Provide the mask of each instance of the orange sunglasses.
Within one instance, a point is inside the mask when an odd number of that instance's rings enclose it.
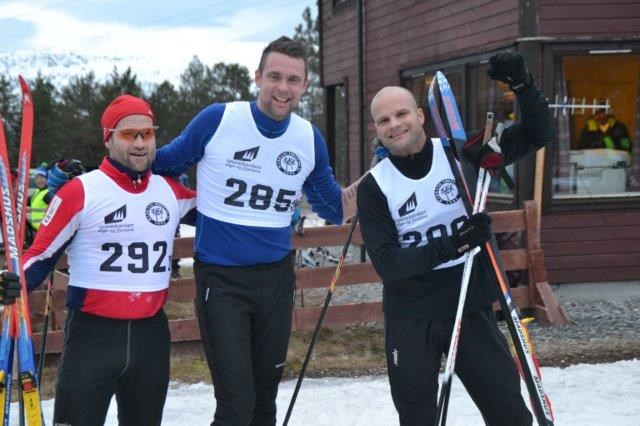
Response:
[[[139,135],[145,141],[155,136],[155,132],[158,128],[158,126],[151,126],[153,127],[137,128],[108,129],[104,129],[106,130],[115,133],[118,137],[126,140],[132,142],[136,140]]]

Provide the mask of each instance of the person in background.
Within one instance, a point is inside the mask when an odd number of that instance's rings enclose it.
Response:
[[[628,130],[625,124],[617,119],[612,113],[607,112],[607,108],[601,108],[596,110],[594,114],[586,120],[584,128],[582,129],[579,141],[579,148],[583,149],[606,148],[631,152],[631,141]],[[602,99],[598,100],[599,105],[607,105],[606,100]]]
[[[45,211],[48,205],[48,200],[47,196],[49,192],[47,185],[47,169],[44,167],[37,167],[35,174],[36,191],[30,196],[29,201],[30,216],[29,218],[30,225],[37,231],[45,214]]]

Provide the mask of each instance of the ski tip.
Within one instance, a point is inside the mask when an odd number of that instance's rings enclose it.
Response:
[[[21,88],[22,93],[30,93],[29,87],[25,79],[22,75],[19,75],[18,77]]]

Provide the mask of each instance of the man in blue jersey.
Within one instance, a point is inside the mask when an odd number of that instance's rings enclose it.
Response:
[[[294,208],[303,194],[320,217],[337,224],[354,214],[357,182],[343,190],[337,185],[328,162],[328,152],[322,136],[316,127],[292,112],[308,85],[305,49],[301,44],[283,36],[265,47],[254,80],[260,90],[256,102],[214,103],[200,112],[177,138],[157,152],[153,170],[162,174],[178,175],[189,165],[197,164],[197,185],[198,199],[195,250],[196,305],[203,344],[211,372],[217,404],[213,425],[275,425],[277,389],[285,363],[293,307],[295,276],[293,271],[290,221]]]

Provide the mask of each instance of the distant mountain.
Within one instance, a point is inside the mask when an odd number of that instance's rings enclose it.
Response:
[[[187,67],[188,62],[168,61],[159,62],[147,57],[105,56],[93,56],[81,55],[71,52],[62,52],[49,53],[34,51],[0,51],[0,73],[11,77],[20,74],[29,80],[35,78],[40,71],[43,76],[49,76],[54,84],[59,87],[66,84],[72,77],[85,75],[92,70],[95,74],[97,80],[103,80],[110,75],[115,66],[121,74],[129,67],[143,86],[157,84],[167,80],[177,86],[179,82],[179,77]]]

